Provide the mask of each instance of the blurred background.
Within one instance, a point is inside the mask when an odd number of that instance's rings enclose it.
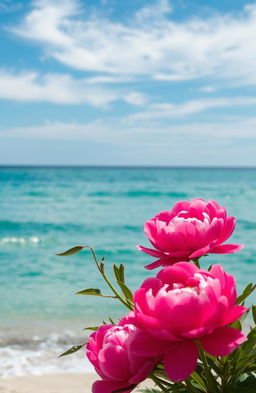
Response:
[[[136,244],[149,245],[143,233],[143,223],[161,210],[170,209],[175,202],[192,198],[215,199],[237,218],[237,227],[232,238],[232,243],[242,243],[246,246],[239,254],[207,256],[207,265],[222,262],[226,270],[236,276],[239,293],[249,281],[255,280],[256,178],[256,119],[255,115],[256,55],[256,2],[225,0],[203,5],[200,1],[135,0],[127,1],[104,0],[85,1],[71,0],[58,1],[38,0],[25,2],[0,0],[1,46],[0,83],[0,265],[1,287],[0,376],[90,371],[89,365],[81,361],[83,354],[58,361],[57,356],[70,346],[86,339],[83,327],[100,323],[109,316],[118,319],[125,311],[116,301],[73,295],[79,290],[89,287],[100,287],[104,293],[108,291],[100,280],[89,252],[62,258],[54,255],[78,244],[87,244],[93,247],[99,257],[105,256],[107,269],[111,275],[112,263],[125,263],[127,272],[127,282],[133,290],[150,274],[143,267],[154,259],[134,249]]]

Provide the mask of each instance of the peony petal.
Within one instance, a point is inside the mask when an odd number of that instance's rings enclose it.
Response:
[[[197,250],[190,255],[189,254],[189,259],[193,259],[201,256],[208,253],[210,249],[210,245],[208,245],[204,247],[198,250]]]
[[[244,248],[244,245],[240,244],[241,245],[225,244],[223,245],[217,246],[210,250],[211,253],[223,254],[230,253],[235,253],[239,251]]]
[[[154,257],[159,258],[164,255],[166,255],[163,252],[148,248],[143,246],[137,245],[136,244],[136,248],[141,251],[146,253]]]
[[[130,375],[130,364],[128,358],[127,351],[119,345],[113,346],[109,344],[104,346],[99,353],[98,357],[100,365],[101,370],[109,379],[113,379],[119,381],[128,380]]]
[[[144,361],[144,364],[140,366],[140,368],[137,367],[134,371],[133,369],[135,375],[131,378],[129,380],[130,383],[133,384],[137,384],[145,380],[148,376],[154,367],[158,362],[148,361]]]
[[[151,357],[152,356],[156,356],[160,355],[164,353],[168,347],[169,343],[168,341],[161,340],[158,338],[153,337],[146,332],[143,331],[139,329],[137,329],[133,336],[129,346],[130,351],[136,355],[141,356]]]
[[[137,385],[132,385],[128,382],[124,382],[108,381],[99,381],[101,380],[94,382],[92,386],[92,393],[112,393],[115,391],[123,388],[124,389],[130,387],[123,393],[129,393],[133,391],[136,386]]]
[[[218,244],[220,244],[226,241],[232,234],[234,230],[236,223],[235,217],[231,216],[230,216],[228,217],[227,217],[224,223],[224,226],[221,235],[220,235],[218,240]]]
[[[167,267],[159,271],[159,272],[156,277],[164,284],[172,285],[174,283],[181,283],[185,286],[189,278],[195,276],[193,275],[199,271],[199,269],[194,264],[186,262],[179,262],[175,264],[175,265]]]
[[[223,320],[223,325],[227,325],[235,321],[241,317],[248,309],[248,308],[241,306],[234,306],[229,312],[225,318],[224,322]]]
[[[190,374],[196,369],[198,356],[198,350],[197,346],[194,341],[189,340],[185,340],[181,342],[172,346],[168,351],[164,358],[164,365],[166,372],[170,379],[176,382],[182,381],[189,377]]]
[[[248,339],[243,333],[236,329],[229,327],[222,327],[215,330],[214,332],[200,340],[203,348],[205,351],[214,356],[224,356],[228,355],[238,347],[238,346]]]
[[[171,210],[171,211],[173,215],[173,217],[177,215],[178,213],[182,211],[187,211],[188,213],[191,203],[187,201],[180,201],[175,204]]]
[[[164,256],[156,261],[144,267],[148,270],[152,270],[158,267],[164,266],[163,267],[172,265],[184,259],[178,259],[174,258],[164,255],[166,256]]]

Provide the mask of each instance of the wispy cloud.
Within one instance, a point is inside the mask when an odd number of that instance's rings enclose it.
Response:
[[[25,102],[47,102],[61,104],[79,104],[84,103],[99,107],[105,107],[109,104],[116,101],[124,101],[132,105],[138,106],[142,105],[147,99],[146,95],[135,91],[131,92],[124,89],[109,89],[101,86],[95,85],[83,78],[78,79],[66,74],[40,74],[37,72],[21,72],[17,73],[6,70],[0,69],[0,98]]]
[[[231,117],[225,117],[213,122],[208,121],[204,122],[200,122],[196,121],[187,123],[163,125],[158,124],[158,129],[156,134],[154,124],[139,125],[137,124],[132,126],[128,124],[125,118],[117,119],[100,119],[87,123],[82,123],[72,122],[68,123],[60,122],[50,122],[40,125],[7,128],[1,127],[0,132],[0,137],[17,138],[76,140],[104,141],[106,137],[109,144],[127,146],[125,145],[135,146],[153,147],[157,145],[168,148],[170,147],[173,138],[180,137],[210,138],[215,139],[223,144],[225,140],[240,139],[244,138],[256,141],[256,117],[243,118],[235,116]]]
[[[177,81],[208,77],[245,84],[256,83],[256,3],[245,6],[239,13],[221,14],[216,13],[204,19],[196,16],[181,22],[174,21],[172,17],[171,8],[167,0],[156,1],[154,5],[145,7],[138,11],[130,18],[123,22],[116,22],[93,13],[85,7],[83,2],[68,0],[59,1],[39,0],[33,2],[32,8],[20,25],[11,29],[12,32],[26,39],[39,42],[45,50],[45,54],[66,65],[75,69],[115,75],[134,76],[156,80]]]
[[[223,97],[221,98],[207,99],[193,100],[178,104],[170,103],[151,103],[147,105],[147,109],[128,116],[126,120],[135,121],[141,120],[143,121],[147,120],[160,119],[171,119],[184,118],[190,115],[197,114],[211,109],[227,107],[233,107],[255,106],[256,109],[256,97]]]

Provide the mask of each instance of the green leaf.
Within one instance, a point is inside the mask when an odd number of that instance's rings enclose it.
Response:
[[[110,323],[115,325],[115,324],[114,320],[110,317],[108,318],[110,322]]]
[[[125,265],[121,264],[120,263],[119,272],[120,281],[124,283],[125,281],[124,266]]]
[[[256,376],[252,374],[248,374],[246,375],[242,375],[240,378],[241,383],[236,384],[236,386],[232,389],[232,393],[251,393],[256,392]]]
[[[142,389],[144,390],[139,390],[139,392],[146,393],[163,393],[159,390],[153,389]]]
[[[113,265],[113,269],[114,275],[116,279],[116,281],[121,281],[120,276],[119,269],[114,263]]]
[[[123,293],[127,300],[131,301],[132,303],[133,301],[133,295],[129,288],[124,283],[120,281],[117,281],[117,282],[121,289]]]
[[[81,330],[89,330],[96,331],[98,328],[98,326],[93,326],[95,327],[86,327]]]
[[[82,348],[85,344],[81,344],[83,345],[74,346],[72,347],[68,350],[60,355],[59,354],[59,358],[65,356],[72,354],[76,352]]]
[[[238,297],[236,301],[236,304],[240,304],[253,292],[256,287],[256,283],[254,286],[251,282],[250,285],[249,283],[245,289],[244,289],[243,293],[239,296]]]
[[[91,288],[87,288],[89,289],[85,289],[77,292],[76,294],[79,295],[87,295],[98,296],[102,296],[101,291],[99,289]]]
[[[254,322],[256,325],[256,307],[254,304],[252,307],[252,313]]]
[[[104,272],[105,268],[104,270],[105,261],[105,257],[102,257],[100,264],[100,269],[101,273],[105,273]]]
[[[230,325],[233,329],[234,328],[237,329],[241,331],[242,329],[242,325],[240,321],[238,320],[237,320]]]
[[[85,248],[85,246],[76,246],[74,247],[73,247],[66,251],[65,252],[56,254],[58,256],[67,256],[75,254],[79,252]]]
[[[196,372],[193,372],[190,376],[193,380],[197,382],[198,385],[202,388],[204,392],[207,392],[207,387],[204,381],[200,375]]]

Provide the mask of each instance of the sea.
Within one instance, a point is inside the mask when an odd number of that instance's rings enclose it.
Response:
[[[84,343],[90,333],[84,327],[100,325],[110,317],[116,321],[127,311],[116,299],[77,295],[76,292],[88,288],[99,288],[105,296],[112,295],[99,275],[89,249],[75,255],[62,257],[55,255],[77,245],[88,245],[94,249],[99,260],[104,256],[107,274],[113,281],[112,264],[125,264],[127,286],[135,290],[145,278],[155,274],[144,269],[145,265],[153,261],[152,257],[138,251],[135,245],[150,246],[143,232],[143,223],[160,211],[169,209],[178,201],[194,198],[213,199],[228,209],[228,214],[236,216],[237,224],[230,242],[244,244],[245,248],[237,254],[221,255],[210,255],[201,262],[205,267],[220,262],[228,272],[235,275],[239,294],[249,282],[255,281],[256,271],[256,169],[171,168],[41,167],[0,167],[0,174],[0,343],[0,376],[5,377],[71,372],[78,373],[92,371],[83,349],[67,357],[57,358],[71,346]],[[247,304],[255,303],[255,296],[251,296]]]

